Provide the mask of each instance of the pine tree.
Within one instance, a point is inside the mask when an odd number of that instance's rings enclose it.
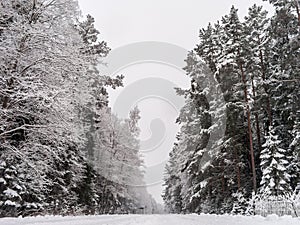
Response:
[[[25,192],[24,187],[20,186],[20,182],[17,178],[17,173],[18,173],[17,169],[13,166],[8,166],[4,160],[0,164],[0,200],[0,208],[1,210],[0,217],[7,216],[18,216],[21,210],[22,203],[22,199],[21,195],[24,190]]]
[[[170,157],[168,164],[166,165],[165,172],[164,182],[163,186],[165,186],[164,192],[162,196],[165,204],[165,208],[167,212],[174,213],[181,213],[183,210],[182,205],[181,188],[182,188],[178,168],[176,162],[178,159],[178,146],[179,145],[175,144],[172,151],[171,151],[169,155]]]
[[[232,7],[230,13],[222,18],[222,22],[200,30],[200,41],[195,50],[197,56],[192,52],[188,54],[186,72],[191,78],[191,89],[177,91],[186,97],[186,104],[182,109],[178,119],[181,127],[166,170],[164,200],[169,210],[175,212],[174,206],[178,200],[181,212],[236,213],[253,213],[253,206],[256,199],[252,193],[257,189],[266,196],[280,196],[289,195],[299,182],[298,134],[299,94],[299,50],[299,37],[296,1],[271,1],[276,7],[275,15],[269,20],[266,12],[259,6],[254,5],[249,10],[248,15],[243,23],[239,21],[236,8]],[[202,84],[206,85],[204,67],[201,62],[207,64],[216,79],[224,97],[225,105],[220,105],[221,110],[216,110],[217,103],[210,98],[206,98]],[[220,118],[222,114],[226,115],[226,128],[224,136],[215,140],[211,153],[215,152],[213,160],[205,157],[206,146],[209,141],[215,117]],[[288,166],[287,161],[293,156],[292,162]],[[256,185],[256,181],[261,180],[260,185]],[[196,57],[202,57],[203,61]],[[252,186],[250,183],[252,175]]]
[[[245,63],[246,71],[249,76],[248,84],[249,82],[249,96],[251,97],[249,101],[251,105],[251,118],[255,123],[253,127],[255,127],[254,132],[255,136],[253,137],[254,141],[254,157],[257,170],[257,180],[261,180],[260,159],[259,157],[262,150],[262,146],[264,139],[265,132],[267,132],[272,121],[272,115],[270,101],[270,88],[267,81],[270,71],[268,67],[269,58],[268,60],[270,40],[271,40],[268,34],[267,29],[269,25],[269,20],[267,17],[267,11],[264,11],[261,6],[254,5],[249,8],[248,14],[245,18],[245,22],[243,24],[246,36],[245,38],[249,46],[249,50],[247,53]]]
[[[82,177],[82,180],[79,182],[78,187],[74,187],[77,189],[76,192],[78,196],[78,204],[83,208],[83,212],[86,214],[95,214],[97,208],[98,200],[97,190],[96,183],[97,172],[93,169],[93,165],[91,165],[88,163],[85,164],[84,173]]]
[[[296,40],[299,38],[299,26],[296,15],[294,13],[294,8],[293,1],[284,0],[286,1],[271,1],[276,7],[276,13],[272,18],[269,30],[272,40],[270,55],[270,67],[272,71],[269,80],[271,88],[271,102],[273,109],[273,117],[275,124],[281,127],[280,137],[283,142],[283,148],[288,148],[291,140],[290,132],[293,128],[294,121],[293,116],[299,108],[297,101],[297,92],[299,85],[299,76],[300,66],[298,58],[299,58],[299,41]]]
[[[289,160],[287,155],[286,150],[281,148],[280,145],[282,141],[279,139],[279,135],[277,135],[275,129],[271,127],[269,134],[266,138],[265,144],[263,145],[264,149],[261,154],[261,158],[262,176],[260,191],[261,195],[265,197],[279,197],[277,198],[286,197],[291,193],[290,180],[290,176],[288,173],[287,168],[289,164]]]
[[[248,202],[244,195],[246,193],[240,192],[233,193],[233,195],[234,201],[232,209],[231,214],[238,215],[242,215],[246,213],[247,209]]]
[[[299,118],[300,120],[300,114],[299,116],[300,111],[298,111],[298,116],[296,116],[294,127],[292,133],[293,138],[291,143],[290,146],[292,154],[292,162],[289,167],[291,172],[291,185],[292,189],[298,191],[300,187],[300,177],[299,173],[300,169],[300,123]]]
[[[277,134],[282,142],[280,144],[280,148],[285,149],[287,157],[293,157],[295,154],[294,149],[290,147],[293,140],[293,130],[297,123],[297,117],[299,109],[299,83],[300,78],[299,74],[300,68],[300,64],[298,59],[300,56],[299,48],[300,26],[297,13],[296,1],[285,0],[277,1],[270,1],[274,4],[276,11],[271,20],[269,31],[272,41],[270,55],[270,65],[271,73],[269,78],[270,88],[270,96],[272,108],[272,115]],[[288,172],[290,175],[300,173],[296,162],[295,160],[288,168]],[[292,188],[295,188],[295,175],[291,180],[291,184]]]

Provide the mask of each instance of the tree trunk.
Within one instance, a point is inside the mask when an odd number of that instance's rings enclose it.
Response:
[[[257,139],[259,151],[261,154],[262,149],[261,138],[260,134],[261,136],[261,133],[259,123],[259,119],[258,114],[259,113],[255,112],[255,119],[257,134]],[[253,77],[251,80],[252,85],[252,89],[254,100],[255,102],[256,100],[256,92],[253,80]]]
[[[248,127],[249,142],[250,148],[250,153],[252,169],[253,179],[253,188],[256,193],[257,186],[256,179],[256,171],[254,155],[253,142],[252,137],[251,120],[250,113],[250,109],[248,101],[248,93],[247,89],[245,73],[243,68],[242,63],[239,63],[242,79],[242,80],[244,87],[244,95],[246,106],[247,121]],[[240,51],[239,54],[240,56]]]

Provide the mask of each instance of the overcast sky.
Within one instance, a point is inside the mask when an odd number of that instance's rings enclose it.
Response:
[[[153,41],[163,42],[175,45],[183,49],[190,50],[194,48],[198,41],[198,33],[200,28],[206,27],[209,22],[214,23],[224,15],[228,13],[233,4],[239,9],[239,15],[241,19],[246,15],[248,8],[255,3],[259,5],[264,5],[266,9],[270,10],[270,6],[265,2],[258,0],[156,0],[79,0],[80,7],[82,11],[83,15],[90,14],[96,19],[96,27],[101,33],[100,37],[107,42],[110,47],[114,50],[136,42]],[[146,183],[150,184],[148,190],[158,202],[162,202],[161,195],[162,187],[161,180],[163,173],[163,166],[168,157],[168,153],[172,148],[178,128],[175,122],[179,109],[164,97],[158,98],[143,98],[137,101],[139,107],[141,111],[142,118],[140,122],[141,134],[141,139],[145,141],[154,140],[158,140],[152,131],[163,131],[165,132],[159,143],[153,143],[159,145],[151,151],[142,151],[147,169],[146,170]],[[172,66],[160,63],[146,63],[131,64],[121,69],[117,72],[125,75],[125,88],[114,91],[110,91],[110,104],[112,107],[120,95],[124,95],[126,87],[135,88],[138,81],[149,78],[153,78],[170,81],[170,85],[166,83],[167,86],[178,86],[183,88],[187,88],[189,84],[188,78],[184,75],[183,71]],[[139,88],[136,88],[136,94],[139,95]],[[178,99],[174,101],[180,102],[182,100]],[[140,84],[138,87],[143,88]],[[116,113],[121,114],[118,110]]]

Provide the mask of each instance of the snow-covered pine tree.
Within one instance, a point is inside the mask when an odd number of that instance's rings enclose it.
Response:
[[[256,181],[261,179],[261,173],[256,180],[254,175],[263,165],[259,156],[261,151],[266,158],[265,139],[269,139],[270,123],[276,127],[277,137],[281,140],[276,148],[286,150],[280,155],[284,158],[288,158],[295,154],[298,138],[297,116],[299,112],[299,71],[299,55],[299,35],[297,30],[296,13],[294,1],[274,1],[276,8],[276,12],[270,23],[265,11],[260,7],[255,5],[249,9],[249,13],[244,23],[240,22],[237,16],[237,10],[233,7],[228,15],[224,16],[221,24],[210,25],[205,29],[200,30],[200,42],[196,47],[195,51],[213,71],[224,95],[226,106],[227,120],[225,136],[215,147],[221,151],[204,171],[199,166],[202,158],[201,149],[193,146],[202,146],[207,139],[202,139],[198,132],[202,130],[201,115],[201,101],[192,97],[201,95],[201,89],[197,78],[192,80],[191,90],[179,92],[186,95],[186,103],[179,117],[182,126],[178,138],[171,155],[166,174],[164,199],[170,210],[174,210],[171,205],[175,202],[174,194],[177,186],[180,190],[180,195],[175,195],[180,198],[182,212],[211,212],[218,213],[231,212],[233,206],[239,205],[239,196],[234,193],[243,193],[243,199],[251,199],[252,203],[256,199],[251,197]],[[199,61],[190,56],[187,74],[191,75],[199,73],[196,66]],[[299,162],[297,158],[286,170],[286,174],[299,174],[297,166]],[[286,193],[290,192],[289,185],[294,189],[297,182],[295,176],[287,185]],[[247,201],[243,201],[244,206],[242,211],[253,211],[253,207],[246,207]],[[254,129],[255,139],[255,144],[251,146],[251,133]],[[250,185],[250,176],[255,179]],[[249,150],[252,154],[249,158]],[[195,123],[198,130],[194,128]]]
[[[249,76],[249,91],[252,117],[253,124],[254,140],[254,153],[257,176],[257,181],[261,181],[260,158],[265,133],[267,132],[272,121],[272,111],[270,103],[270,88],[268,80],[270,72],[268,64],[271,39],[267,31],[269,24],[269,18],[267,18],[267,12],[260,6],[254,5],[248,9],[248,13],[243,24],[246,36],[246,40],[249,46],[250,47],[245,61],[246,71]]]
[[[272,40],[270,48],[270,66],[271,72],[268,80],[270,87],[270,96],[272,108],[272,115],[277,134],[282,142],[280,143],[280,147],[286,150],[286,155],[291,157],[295,154],[291,148],[291,144],[293,140],[293,130],[298,120],[297,116],[300,108],[299,102],[300,68],[300,64],[299,60],[300,54],[300,24],[298,18],[297,1],[291,0],[276,0],[270,1],[275,7],[276,11],[272,18],[269,28],[269,35],[271,36]],[[294,161],[289,167],[289,174],[298,174],[299,170],[297,166],[297,162]],[[293,189],[296,185],[292,177],[291,183]]]
[[[192,51],[187,55],[185,71],[191,80],[191,87],[187,90],[177,90],[178,94],[185,95],[186,101],[177,120],[181,127],[175,144],[170,156],[165,182],[166,189],[164,195],[165,202],[169,211],[178,213],[179,212],[201,212],[203,207],[208,207],[203,204],[203,199],[207,198],[207,203],[211,205],[213,211],[217,206],[213,207],[215,199],[210,199],[215,195],[206,195],[213,190],[222,189],[217,185],[210,183],[220,177],[212,178],[212,171],[215,155],[217,155],[220,141],[218,136],[215,131],[216,129],[221,130],[219,126],[221,126],[219,118],[224,111],[222,109],[222,101],[218,102],[219,99],[214,96],[216,92],[213,80],[214,78],[211,71],[199,57],[196,53]],[[207,40],[202,40],[196,51],[205,51],[209,48]],[[205,36],[206,31],[202,29],[202,35]],[[206,60],[214,60],[212,58]],[[207,37],[211,38],[208,34]]]
[[[199,188],[195,188],[200,181],[201,167],[205,163],[201,163],[201,159],[204,153],[209,140],[209,133],[208,129],[211,125],[211,117],[209,111],[209,104],[205,88],[209,89],[207,76],[211,75],[203,62],[194,52],[190,52],[186,60],[187,65],[184,69],[191,80],[191,86],[188,92],[188,98],[186,101],[186,105],[181,112],[178,121],[182,124],[181,133],[184,133],[185,138],[181,142],[183,148],[185,153],[183,154],[185,158],[181,169],[182,177],[182,194],[183,210],[186,212],[194,212],[199,204],[199,197],[194,196],[199,190]]]
[[[300,112],[298,109],[298,114],[296,117],[294,127],[292,133],[293,139],[291,145],[290,143],[290,147],[292,152],[292,162],[289,168],[290,168],[291,172],[291,187],[292,187],[294,191],[299,192],[300,190],[300,172],[299,174],[300,168]],[[299,93],[298,97],[298,99],[300,95]],[[300,98],[299,100],[298,103],[300,100]]]
[[[178,151],[179,145],[175,143],[173,148],[171,152],[169,154],[170,157],[167,165],[166,165],[164,177],[164,191],[162,196],[165,204],[165,209],[167,212],[174,213],[181,213],[182,211],[182,206],[181,187],[181,183],[178,164],[177,165],[177,161],[179,158]]]
[[[269,125],[272,120],[271,114],[269,90],[268,86],[265,81],[268,76],[268,69],[267,65],[268,59],[268,50],[270,39],[267,35],[267,27],[269,24],[269,20],[267,17],[267,11],[263,10],[262,6],[253,5],[253,6],[249,8],[248,13],[243,24],[246,35],[246,39],[250,47],[250,51],[248,52],[247,59],[245,62],[246,66],[246,70],[251,79],[251,88],[249,88],[249,94],[251,98],[250,104],[252,105],[251,109],[253,120],[251,121],[255,121],[254,137],[255,161],[258,168],[259,168],[259,155],[262,150],[262,142],[264,131],[267,130]]]
[[[252,134],[249,99],[248,93],[249,81],[249,76],[246,70],[245,64],[249,53],[250,47],[245,38],[245,31],[243,25],[240,21],[237,14],[237,9],[232,7],[229,14],[222,18],[223,34],[221,38],[223,46],[223,51],[219,58],[219,64],[217,68],[216,76],[223,92],[226,105],[226,111],[227,119],[226,130],[223,142],[222,159],[222,166],[224,169],[225,184],[227,191],[227,197],[225,198],[223,207],[230,212],[233,202],[232,193],[245,189],[246,193],[250,193],[255,186],[256,180],[255,172],[256,174],[253,152],[254,150],[251,144]],[[252,180],[252,189],[249,182]],[[250,162],[248,155],[250,151]],[[251,180],[249,176],[252,176]]]
[[[280,147],[282,141],[279,136],[276,132],[276,128],[270,127],[270,130],[268,136],[266,136],[266,141],[263,146],[264,150],[262,152],[260,157],[261,159],[262,179],[260,185],[261,185],[260,190],[260,194],[264,197],[268,198],[269,197],[278,197],[278,199],[288,197],[292,190],[290,184],[290,175],[288,172],[288,167],[290,159],[289,159],[287,154],[287,150]]]
[[[97,177],[98,176],[99,176],[94,169],[94,165],[90,164],[90,162],[85,162],[84,168],[84,172],[81,179],[78,183],[78,187],[73,187],[76,191],[77,196],[78,194],[78,202],[77,202],[79,210],[79,211],[83,211],[83,213],[88,214],[92,214],[99,213],[99,197],[97,193],[97,188],[99,188],[96,183]],[[72,209],[71,207],[71,210],[78,210],[78,209]]]
[[[1,210],[0,213],[0,217],[7,216],[17,216],[21,210],[22,204],[22,199],[21,194],[25,191],[23,186],[22,188],[21,183],[18,179],[18,172],[17,170],[14,166],[10,165],[12,166],[7,165],[5,161],[1,161],[0,164],[0,206]]]
[[[210,141],[214,143],[213,145],[209,146],[211,156],[215,159],[211,162],[206,162],[209,166],[205,168],[203,177],[196,186],[199,188],[198,196],[202,191],[202,198],[203,200],[199,209],[200,211],[209,212],[219,212],[222,210],[220,206],[227,192],[226,183],[226,179],[223,154],[222,150],[223,136],[224,132],[219,128],[227,126],[224,123],[226,119],[226,105],[223,96],[218,98],[212,96],[209,100],[211,118],[213,123],[210,129],[212,135],[210,135]],[[198,54],[210,68],[210,73],[215,74],[218,70],[218,66],[221,64],[220,59],[222,52],[222,38],[224,34],[223,28],[218,21],[213,27],[209,24],[207,28],[200,31],[200,42],[195,50]],[[224,90],[222,85],[219,81],[209,85],[210,93],[222,93]],[[216,135],[213,131],[216,130],[212,127],[219,129],[220,133]],[[214,80],[213,76],[209,79]],[[218,76],[216,76],[217,80]]]
[[[232,193],[236,192],[242,186],[249,187],[248,167],[243,166],[248,164],[248,157],[245,150],[246,130],[244,123],[245,119],[244,115],[243,88],[241,80],[239,63],[241,59],[241,51],[244,51],[243,44],[243,28],[237,17],[236,9],[232,8],[228,16],[223,17],[222,24],[217,23],[213,28],[210,24],[207,29],[200,30],[200,43],[195,50],[199,56],[203,58],[216,75],[217,80],[223,93],[226,104],[227,120],[227,127],[224,140],[215,140],[215,146],[211,149],[218,153],[213,157],[213,161],[208,161],[204,160],[203,153],[210,137],[209,129],[214,126],[211,122],[213,117],[219,117],[224,111],[220,110],[219,114],[217,113],[218,109],[224,107],[216,102],[211,104],[212,99],[207,99],[205,89],[201,87],[211,88],[207,83],[207,76],[212,76],[210,71],[205,71],[203,62],[191,53],[187,59],[187,65],[186,69],[187,73],[191,78],[191,89],[186,92],[187,98],[186,104],[181,113],[179,120],[182,125],[178,145],[181,152],[177,157],[182,158],[182,169],[178,170],[183,174],[179,177],[182,183],[181,188],[182,207],[184,212],[196,212],[207,211],[208,207],[210,213],[231,212],[233,202]]]
[[[237,192],[232,194],[232,196],[234,199],[234,201],[232,209],[231,214],[238,215],[244,215],[246,212],[248,206],[248,202],[244,195],[246,194],[244,193],[239,191]]]

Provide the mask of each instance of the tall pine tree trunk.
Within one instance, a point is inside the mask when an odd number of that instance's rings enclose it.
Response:
[[[244,95],[246,106],[247,121],[248,129],[249,140],[250,152],[251,162],[253,178],[253,188],[256,193],[257,188],[256,175],[256,171],[254,155],[253,142],[252,135],[251,122],[250,109],[248,99],[248,93],[247,89],[245,73],[241,62],[239,63],[242,80],[244,87]],[[240,56],[240,49],[238,52]]]
[[[255,119],[256,127],[257,133],[256,131],[257,136],[257,140],[259,151],[260,152],[262,151],[261,136],[261,132],[260,128],[259,121],[258,113],[256,111],[255,113]],[[251,80],[252,85],[252,89],[254,100],[255,102],[256,96],[256,92],[253,80],[253,77]]]

